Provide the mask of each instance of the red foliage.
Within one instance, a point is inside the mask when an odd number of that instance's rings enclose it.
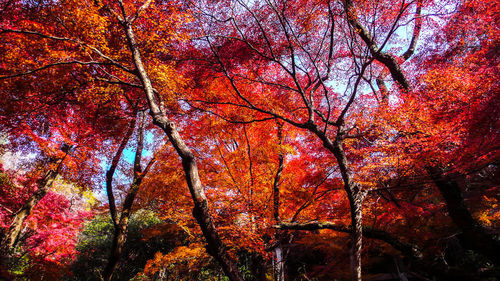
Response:
[[[37,204],[32,213],[25,222],[23,231],[16,252],[21,255],[28,254],[30,263],[29,268],[39,268],[35,272],[54,270],[58,272],[63,268],[69,265],[77,253],[76,246],[78,234],[81,230],[82,223],[92,216],[93,212],[86,210],[81,201],[74,202],[62,195],[51,191]],[[9,228],[12,216],[35,190],[34,179],[17,176],[11,172],[2,170],[0,174],[1,178],[0,195],[0,227],[4,229]]]

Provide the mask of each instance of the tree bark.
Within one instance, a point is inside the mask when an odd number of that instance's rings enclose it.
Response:
[[[362,249],[362,200],[363,202],[362,194],[358,191],[355,190],[354,186],[352,198],[353,199],[349,200],[351,209],[351,222],[353,226],[351,235],[352,239],[351,253],[350,257],[351,261],[351,280],[361,281],[362,277],[362,259],[361,255]]]
[[[181,157],[188,187],[194,203],[193,214],[195,218],[200,226],[207,243],[207,250],[221,265],[226,275],[233,281],[242,281],[244,280],[236,265],[227,252],[226,246],[218,234],[209,211],[208,203],[199,176],[195,156],[185,143],[179,133],[174,123],[167,116],[164,110],[157,100],[155,94],[152,84],[142,62],[140,53],[131,24],[126,21],[122,21],[135,67],[144,89],[149,105],[150,113],[153,118],[153,123],[159,127],[165,132],[180,158]]]
[[[273,275],[275,281],[285,281],[285,265],[286,253],[282,246],[283,235],[278,231],[273,235],[276,241],[276,245],[273,250]],[[279,213],[280,205],[280,185],[281,177],[284,166],[284,156],[281,150],[278,155],[278,168],[275,175],[273,185],[273,216],[276,223],[280,223],[280,211]],[[281,149],[283,138],[283,124],[277,121],[277,133],[278,143]]]
[[[121,258],[124,244],[126,240],[126,234],[128,226],[128,218],[124,220],[121,220],[119,224],[116,225],[114,229],[113,236],[112,246],[109,258],[108,257],[108,262],[104,270],[103,275],[103,280],[108,281],[112,280],[117,267]]]
[[[365,193],[361,190],[361,186],[353,181],[348,170],[347,158],[343,149],[341,140],[338,135],[332,151],[337,160],[344,183],[344,189],[347,194],[350,206],[351,222],[352,226],[351,231],[351,251],[350,255],[351,271],[351,279],[357,281],[361,281],[362,277],[362,260],[361,256],[362,246],[362,205],[365,195]]]
[[[283,250],[281,245],[277,245],[274,249],[273,251],[274,255],[273,266],[274,280],[277,281],[283,281],[285,280],[284,261],[284,255]]]
[[[280,184],[281,176],[284,166],[284,156],[282,151],[280,151],[278,157],[278,168],[274,178],[273,187],[273,216],[276,223],[280,222],[279,208],[280,206]],[[283,139],[283,123],[277,122],[277,131],[278,143],[281,147]]]
[[[275,177],[273,185],[273,216],[276,222],[280,221],[279,209],[280,205],[280,187],[279,189],[280,183],[279,183],[281,176],[281,174],[283,170],[284,157],[282,153],[280,153],[278,157],[278,169],[275,175]]]

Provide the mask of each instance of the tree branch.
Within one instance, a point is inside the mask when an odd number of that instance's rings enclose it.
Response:
[[[412,258],[421,259],[423,255],[420,249],[415,245],[404,242],[388,233],[384,231],[372,228],[367,226],[363,226],[362,231],[363,236],[374,239],[380,240],[386,242],[394,248],[400,251],[404,254]],[[289,223],[283,222],[277,225],[272,226],[277,229],[302,230],[306,230],[310,231],[322,229],[328,229],[340,232],[347,233],[353,232],[351,226],[340,225],[330,222],[322,222],[312,221],[314,222],[300,223]]]
[[[119,221],[117,216],[117,212],[115,200],[114,196],[113,191],[112,183],[114,174],[122,154],[129,140],[133,133],[135,127],[136,119],[136,111],[134,111],[134,117],[129,124],[126,132],[122,140],[118,149],[113,157],[111,165],[106,174],[106,190],[109,204],[110,214],[113,222],[115,226],[118,225]]]
[[[96,53],[102,58],[106,60],[111,64],[131,74],[135,74],[135,71],[132,70],[118,62],[106,55],[97,48],[79,40],[71,38],[54,36],[34,31],[21,30],[17,30],[2,28],[0,26],[0,34],[5,33],[15,33],[33,35],[52,40],[68,41],[72,42],[89,49]],[[105,64],[104,62],[100,64]]]
[[[74,60],[75,61],[60,62],[49,64],[26,72],[20,73],[4,76],[0,76],[0,80],[13,78],[22,76],[26,75],[30,75],[43,70],[53,67],[63,65],[69,65],[73,64],[82,65],[108,65],[111,63],[105,63],[96,61],[92,61],[86,62]]]
[[[355,31],[361,38],[367,46],[372,56],[378,61],[385,65],[389,70],[394,80],[398,82],[402,86],[404,90],[410,90],[410,85],[400,66],[395,57],[389,54],[382,52],[378,47],[374,39],[360,22],[357,17],[354,10],[353,5],[351,0],[344,0],[344,6],[348,21]]]

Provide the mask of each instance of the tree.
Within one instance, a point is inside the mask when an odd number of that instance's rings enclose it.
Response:
[[[356,175],[351,168],[346,150],[346,139],[363,137],[372,127],[353,112],[367,102],[359,98],[362,87],[371,86],[371,80],[378,78],[379,84],[383,84],[383,77],[374,77],[370,73],[384,71],[373,64],[376,62],[389,70],[393,79],[405,90],[410,90],[410,85],[395,56],[381,49],[389,41],[399,44],[391,38],[402,20],[415,20],[410,45],[402,57],[407,60],[413,54],[422,23],[420,16],[423,1],[408,3],[403,1],[393,8],[387,8],[380,18],[376,15],[379,8],[377,3],[356,6],[353,2],[331,3],[297,1],[254,3],[235,1],[234,6],[220,7],[218,3],[211,7],[199,6],[199,14],[202,37],[207,50],[202,56],[211,55],[211,60],[203,67],[211,67],[204,79],[209,79],[220,86],[216,90],[209,88],[204,99],[195,98],[191,101],[198,107],[236,123],[278,119],[306,131],[315,136],[336,160],[350,204],[352,233],[351,263],[352,279],[361,280],[362,204],[367,190],[355,179]],[[333,86],[336,82],[351,93],[343,97]],[[374,17],[364,19],[373,31],[367,29],[357,14],[368,14]],[[344,71],[335,69],[342,64],[350,65],[350,69]],[[392,29],[381,27],[381,23],[392,23]],[[365,122],[366,127],[360,129],[357,124]],[[234,93],[218,94],[227,91],[228,87]],[[245,112],[237,117],[234,111]],[[383,42],[382,47],[378,48],[379,40]]]
[[[76,237],[80,230],[81,224],[93,214],[88,209],[88,202],[82,201],[70,202],[74,201],[62,192],[63,182],[56,181],[57,192],[49,191],[30,211],[30,215],[26,217],[21,229],[16,235],[14,244],[2,261],[2,278],[17,278],[22,277],[36,280],[43,278],[56,279],[68,273],[68,266],[77,253],[76,248]],[[0,191],[2,195],[1,203],[3,210],[1,217],[2,233],[5,237],[12,233],[12,220],[19,216],[20,211],[25,211],[26,201],[33,197],[32,192],[38,182],[29,177],[13,177],[12,172],[2,171],[2,183]],[[17,212],[11,210],[22,210]],[[10,269],[10,273],[6,272]]]
[[[2,56],[0,66],[2,116],[0,124],[15,148],[29,147],[48,163],[62,158],[61,142],[77,147],[65,157],[59,173],[66,179],[94,186],[106,182],[110,214],[116,231],[105,279],[112,279],[133,209],[150,208],[189,235],[189,242],[154,255],[138,278],[196,278],[202,276],[220,276],[206,253],[214,257],[230,280],[265,279],[273,251],[275,280],[307,276],[313,266],[318,278],[371,278],[375,252],[393,257],[400,278],[475,279],[494,275],[496,262],[495,209],[498,139],[497,24],[496,9],[476,1],[454,1],[438,3],[430,1],[211,1],[203,2],[131,1],[64,1],[7,1],[0,10],[5,15],[0,26]],[[173,146],[159,150],[156,163],[146,178],[141,166],[143,133],[133,134],[137,112],[148,109],[155,127],[147,130],[155,135],[154,148],[167,141]],[[128,165],[118,165],[130,140],[137,145],[131,186],[119,171]],[[350,240],[350,274],[332,269],[343,267],[345,242]],[[111,163],[104,179],[99,162]],[[114,198],[121,187],[127,192],[123,201]],[[187,273],[185,264],[201,269]],[[478,24],[472,24],[471,14],[478,14]],[[291,270],[291,265],[301,265],[302,270]],[[156,234],[170,233],[167,226]],[[361,268],[362,255],[367,268]],[[185,211],[194,207],[193,216]]]
[[[141,185],[143,179],[147,174],[152,165],[154,164],[155,158],[152,158],[144,169],[141,167],[142,153],[144,146],[145,122],[144,112],[140,113],[141,118],[138,130],[136,154],[135,154],[132,183],[126,194],[121,211],[120,217],[118,217],[115,199],[114,199],[112,183],[114,172],[123,151],[134,129],[135,120],[130,124],[125,136],[112,161],[111,166],[106,175],[106,186],[111,217],[115,229],[112,242],[111,254],[103,274],[105,280],[112,280],[113,273],[121,258],[121,254],[127,235],[128,222],[131,214],[134,201]]]
[[[119,1],[118,3],[75,3],[69,1],[52,5],[43,3],[40,7],[47,19],[54,22],[54,28],[49,31],[36,29],[40,26],[36,21],[27,21],[15,17],[25,15],[14,15],[10,18],[9,26],[15,25],[16,29],[2,27],[1,33],[33,37],[42,46],[49,40],[53,48],[47,53],[34,52],[46,57],[39,57],[30,62],[35,65],[30,71],[19,71],[14,67],[10,68],[7,75],[2,76],[2,80],[20,77],[70,65],[69,71],[89,67],[94,70],[90,72],[95,77],[89,77],[87,72],[85,77],[113,85],[116,84],[143,90],[154,122],[166,133],[182,160],[187,182],[195,204],[194,214],[203,231],[208,243],[209,252],[218,259],[227,275],[233,280],[243,280],[227,253],[224,244],[218,235],[209,212],[208,205],[199,176],[194,155],[184,142],[172,121],[168,118],[165,106],[176,102],[168,94],[176,84],[168,81],[170,63],[157,65],[154,60],[151,67],[164,71],[150,78],[141,53],[141,48],[149,49],[154,44],[168,46],[172,41],[182,39],[182,35],[173,33],[171,28],[176,26],[175,17],[184,17],[174,4],[163,3],[153,4],[150,0],[137,6],[133,3]],[[171,16],[159,30],[165,32],[163,37],[149,36],[140,32],[136,35],[134,28],[135,24],[146,26],[156,19],[164,19],[166,15]],[[72,59],[62,62],[45,62],[58,57],[59,42],[68,46],[68,51],[62,54]],[[107,33],[114,33],[116,42],[106,41],[110,38]],[[14,7],[8,9],[23,8],[22,3],[15,3]],[[160,84],[154,90],[152,82],[167,82]],[[109,72],[98,68],[104,66],[110,66]],[[123,48],[128,48],[130,52],[124,56]],[[138,79],[141,84],[125,81]],[[113,25],[107,26],[108,18]],[[156,95],[166,89],[167,93]],[[164,95],[164,101],[157,98]],[[72,21],[66,25],[65,19]],[[149,41],[154,38],[160,39],[157,41]],[[131,58],[132,66],[127,64]],[[66,6],[74,8],[64,10]],[[32,44],[32,49],[39,46]],[[53,33],[63,34],[58,36]],[[94,92],[90,89],[87,93]],[[71,34],[77,34],[76,38]],[[25,66],[31,65],[25,62]],[[97,56],[94,61],[93,56]]]
[[[494,253],[500,246],[491,233],[473,218],[465,203],[459,183],[466,184],[465,177],[473,178],[475,174],[491,165],[496,166],[498,147],[493,143],[498,131],[493,129],[498,119],[498,85],[492,50],[498,46],[498,37],[491,31],[498,28],[497,20],[492,16],[493,10],[476,1],[465,1],[449,23],[443,30],[443,36],[439,38],[440,44],[447,45],[440,57],[434,56],[426,61],[427,72],[421,78],[422,84],[414,93],[404,96],[398,109],[402,118],[417,114],[414,110],[419,109],[418,118],[411,128],[403,127],[405,135],[400,138],[406,147],[409,143],[420,148],[408,155],[412,158],[415,168],[426,171],[430,179],[436,186],[444,200],[449,216],[462,232],[461,239],[463,246],[471,248],[483,254],[497,265],[499,261]],[[467,28],[467,35],[461,32],[470,21],[470,13],[481,14],[480,24]],[[484,191],[494,187],[484,179],[480,188]],[[482,241],[489,246],[481,245]],[[414,103],[420,103],[417,108]]]

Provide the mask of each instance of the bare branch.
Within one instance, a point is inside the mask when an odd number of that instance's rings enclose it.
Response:
[[[43,70],[48,69],[52,67],[63,65],[105,65],[110,63],[106,63],[94,61],[85,62],[81,61],[67,61],[65,62],[60,62],[48,64],[38,68],[28,71],[11,75],[4,76],[0,76],[0,80],[14,78],[33,74]]]
[[[348,22],[352,25],[355,31],[361,38],[367,46],[372,56],[378,61],[385,65],[389,70],[394,80],[398,82],[404,90],[410,90],[410,85],[400,66],[395,57],[389,54],[382,52],[377,45],[374,39],[360,22],[357,18],[354,12],[353,5],[351,0],[344,0],[344,6],[347,17]]]
[[[411,42],[407,50],[402,56],[402,57],[405,61],[409,59],[413,54],[416,48],[416,46],[420,33],[422,25],[422,19],[421,12],[422,4],[422,0],[417,1],[417,6],[415,14],[415,23],[413,31]]]

